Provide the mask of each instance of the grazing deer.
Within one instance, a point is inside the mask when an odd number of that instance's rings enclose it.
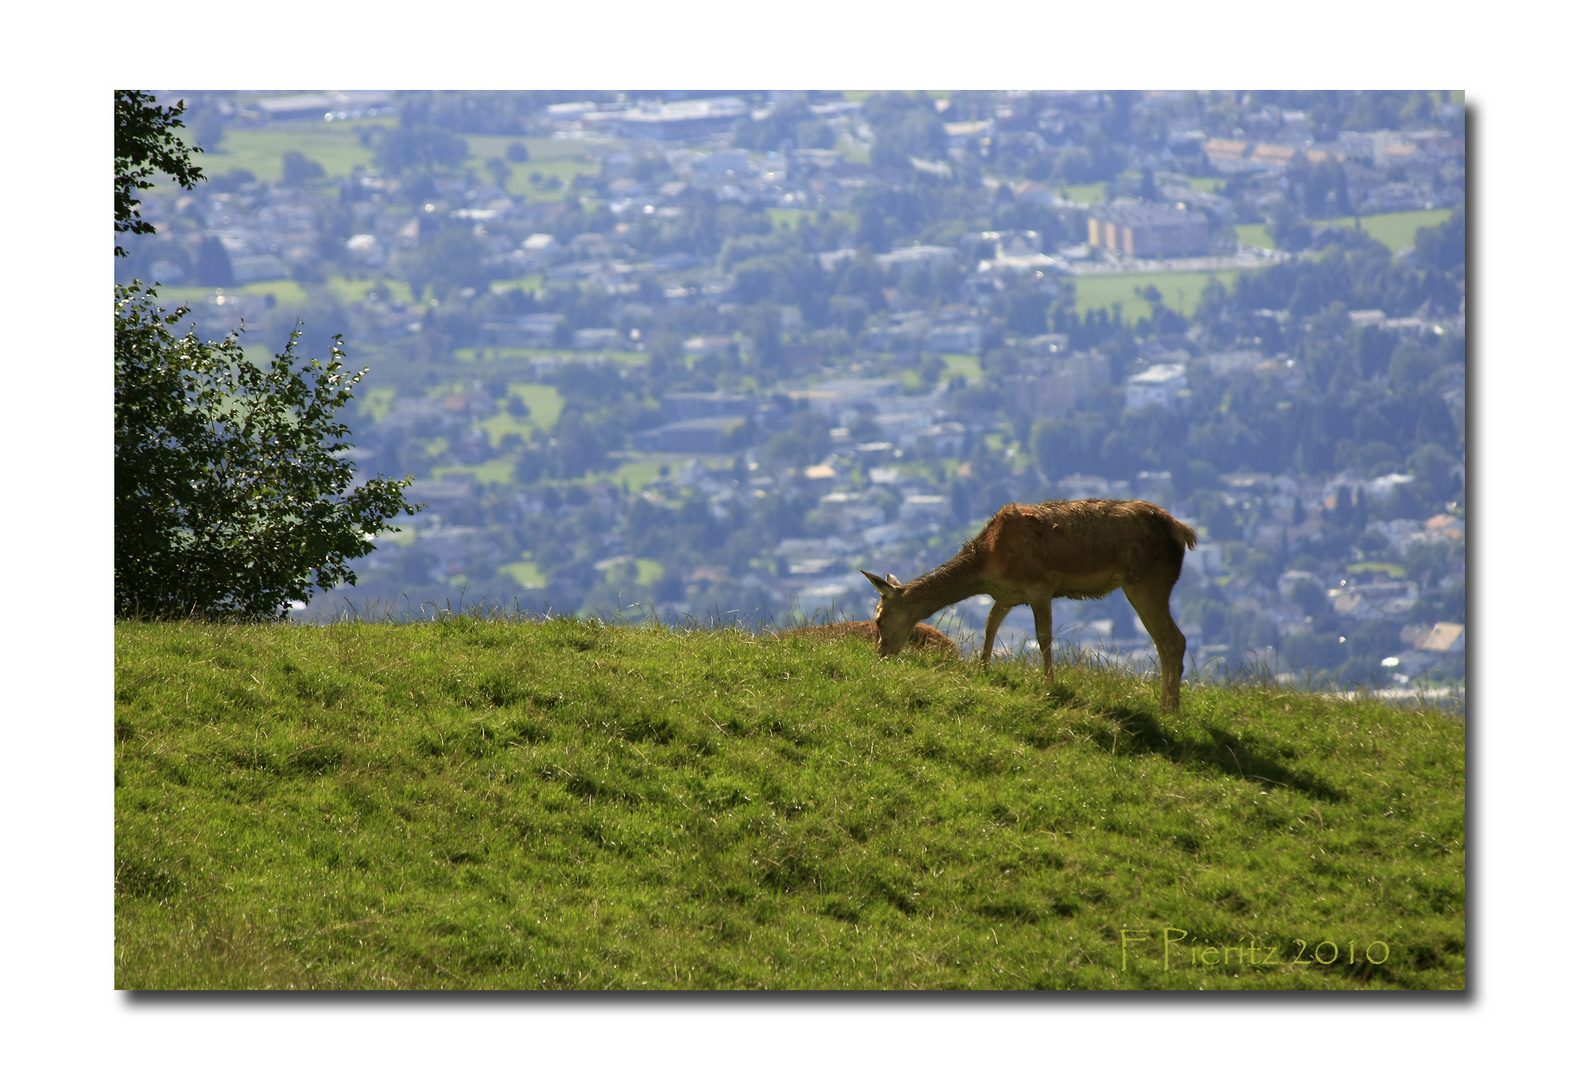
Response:
[[[775,634],[774,638],[799,637],[812,637],[820,639],[831,639],[843,637],[857,637],[877,644],[879,634],[877,624],[872,620],[862,621],[850,621],[792,629]],[[935,650],[945,653],[953,658],[958,658],[960,648],[953,640],[929,624],[919,622],[911,629],[907,645],[918,650]]]
[[[1186,640],[1169,613],[1170,594],[1180,572],[1185,550],[1196,546],[1195,532],[1159,507],[1143,501],[1085,500],[1005,505],[955,557],[928,573],[904,585],[891,574],[885,580],[862,570],[880,594],[875,618],[880,656],[894,655],[918,621],[951,604],[985,592],[995,600],[986,622],[982,664],[988,665],[999,626],[1012,607],[1026,603],[1032,608],[1046,679],[1052,680],[1052,598],[1096,599],[1121,587],[1156,645],[1162,677],[1161,706],[1164,711],[1177,711]]]

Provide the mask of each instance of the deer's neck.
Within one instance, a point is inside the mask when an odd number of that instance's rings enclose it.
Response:
[[[906,606],[919,612],[918,619],[925,619],[942,608],[986,591],[986,585],[983,579],[983,563],[986,555],[973,541],[962,548],[961,552],[944,564],[907,584],[905,588]]]

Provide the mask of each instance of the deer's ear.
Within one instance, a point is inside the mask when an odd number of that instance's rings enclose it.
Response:
[[[886,577],[887,583],[894,587],[898,588],[902,586],[902,582],[899,581],[896,576],[890,573]]]
[[[880,578],[867,570],[860,571],[873,585],[881,595],[886,598],[894,594],[894,586],[899,585],[896,580],[891,586],[890,581],[894,581],[891,573],[889,582]]]

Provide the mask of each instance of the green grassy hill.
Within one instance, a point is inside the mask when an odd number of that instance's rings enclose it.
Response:
[[[1180,716],[1158,714],[1156,682],[1086,665],[1063,666],[1050,694],[1035,664],[1009,660],[985,674],[967,663],[917,655],[879,662],[868,644],[759,639],[742,632],[455,618],[440,622],[316,627],[121,623],[116,626],[115,787],[116,986],[123,988],[1439,988],[1465,987],[1464,727],[1460,717],[1258,686],[1187,686]]]

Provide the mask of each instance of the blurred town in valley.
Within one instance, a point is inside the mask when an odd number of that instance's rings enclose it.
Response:
[[[1465,631],[1465,109],[1461,92],[281,92],[174,92],[208,181],[189,192],[167,183],[144,197],[154,235],[124,237],[119,279],[141,279],[215,340],[238,327],[250,358],[277,353],[300,322],[305,356],[325,357],[340,333],[353,366],[371,368],[347,417],[359,476],[415,477],[408,494],[427,509],[381,536],[350,586],[317,596],[298,618],[494,603],[527,611],[785,624],[798,616],[870,618],[876,595],[858,569],[908,579],[945,561],[1005,503],[1093,497],[1150,499],[1198,529],[1173,601],[1198,674],[1260,668],[1295,681],[1408,689],[1463,684]],[[1102,600],[1055,602],[1059,635],[1090,649],[1144,661],[1152,645],[1120,592]],[[963,642],[981,627],[991,601],[981,596],[933,620]],[[1018,608],[999,640],[1032,633],[1029,610]]]

